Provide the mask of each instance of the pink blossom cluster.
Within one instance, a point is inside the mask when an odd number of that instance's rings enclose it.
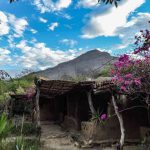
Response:
[[[107,114],[102,114],[100,117],[101,120],[103,121],[107,119]]]
[[[136,41],[135,44],[137,48],[135,49],[133,54],[142,55],[142,59],[134,59],[130,57],[131,56],[125,54],[119,57],[119,59],[115,62],[111,71],[111,73],[113,77],[113,79],[112,79],[115,84],[116,85],[119,92],[125,92],[138,91],[145,88],[145,92],[146,90],[146,88],[150,86],[150,54],[150,31],[146,30],[144,31],[140,31],[141,33],[141,35],[135,37]]]
[[[114,63],[114,66],[111,72],[113,76],[113,81],[117,86],[120,92],[127,92],[130,88],[134,88],[136,86],[137,88],[140,87],[141,83],[141,76],[140,78],[138,74],[136,74],[136,69],[141,65],[142,61],[137,61],[136,59],[136,61],[132,59],[127,55],[122,55],[118,60],[118,61]]]

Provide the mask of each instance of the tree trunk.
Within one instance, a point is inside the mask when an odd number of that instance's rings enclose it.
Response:
[[[147,106],[148,110],[147,108],[148,116],[148,122],[150,127],[150,95],[148,95],[146,101]]]
[[[38,129],[40,126],[40,113],[39,102],[40,92],[38,84],[36,87],[36,125]]]
[[[92,115],[92,117],[95,117],[96,113],[96,111],[93,105],[91,94],[91,91],[87,91],[89,92],[86,92],[88,100],[89,107],[91,111]]]
[[[114,96],[112,96],[112,101],[114,109],[119,121],[121,133],[120,141],[119,150],[123,150],[124,143],[125,139],[125,130],[123,120],[122,115],[119,113],[117,104],[115,100]]]
[[[148,114],[148,121],[150,127],[150,104],[148,104],[148,110],[147,108]]]

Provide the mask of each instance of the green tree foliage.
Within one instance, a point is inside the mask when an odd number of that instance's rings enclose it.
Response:
[[[93,78],[95,78],[95,79],[99,77],[110,77],[110,75],[111,77],[110,72],[112,68],[112,65],[110,64],[106,65],[104,65],[102,69],[100,70],[102,71],[98,71],[94,73]]]
[[[112,4],[116,6],[117,8],[118,6],[118,2],[122,0],[98,0],[98,3],[102,2],[103,3],[108,4]]]
[[[24,94],[26,89],[33,86],[34,84],[34,80],[35,76],[34,74],[30,74],[22,77],[20,77],[10,80],[0,80],[0,102],[5,102],[8,98],[9,100],[9,95],[12,94]]]
[[[108,65],[104,66],[104,67],[100,73],[99,76],[105,77],[109,77],[110,75],[111,65]]]

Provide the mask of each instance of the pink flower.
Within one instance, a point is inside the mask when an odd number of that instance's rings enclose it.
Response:
[[[131,78],[132,76],[132,74],[130,73],[128,74],[127,75],[126,73],[125,78]]]
[[[127,91],[126,87],[125,86],[121,86],[121,90],[125,92]]]
[[[118,61],[114,63],[114,65],[116,68],[120,68],[124,66],[124,62],[120,61]]]
[[[135,79],[134,82],[137,86],[141,85],[141,83],[140,79]]]
[[[102,120],[106,120],[107,118],[107,114],[102,114],[100,118]]]
[[[138,54],[141,50],[142,49],[138,49],[133,52],[134,54]]]
[[[124,81],[125,80],[121,77],[117,77],[119,78],[117,79],[119,83],[123,83]]]
[[[125,54],[121,56],[120,55],[119,61],[124,61],[122,62],[129,60],[129,56]]]
[[[115,72],[116,71],[112,69],[111,72],[111,74],[114,74]]]
[[[131,82],[129,81],[125,81],[124,85],[125,84],[126,85],[130,85]]]

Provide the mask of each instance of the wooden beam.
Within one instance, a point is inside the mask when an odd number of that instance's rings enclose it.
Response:
[[[91,90],[86,92],[88,100],[89,107],[91,111],[92,115],[93,118],[96,114],[96,111],[93,105],[92,96],[91,97],[92,91]]]
[[[37,81],[36,88],[36,98],[35,96],[36,100],[35,106],[36,108],[36,127],[39,128],[40,126],[40,112],[39,103],[40,91],[38,82]]]

